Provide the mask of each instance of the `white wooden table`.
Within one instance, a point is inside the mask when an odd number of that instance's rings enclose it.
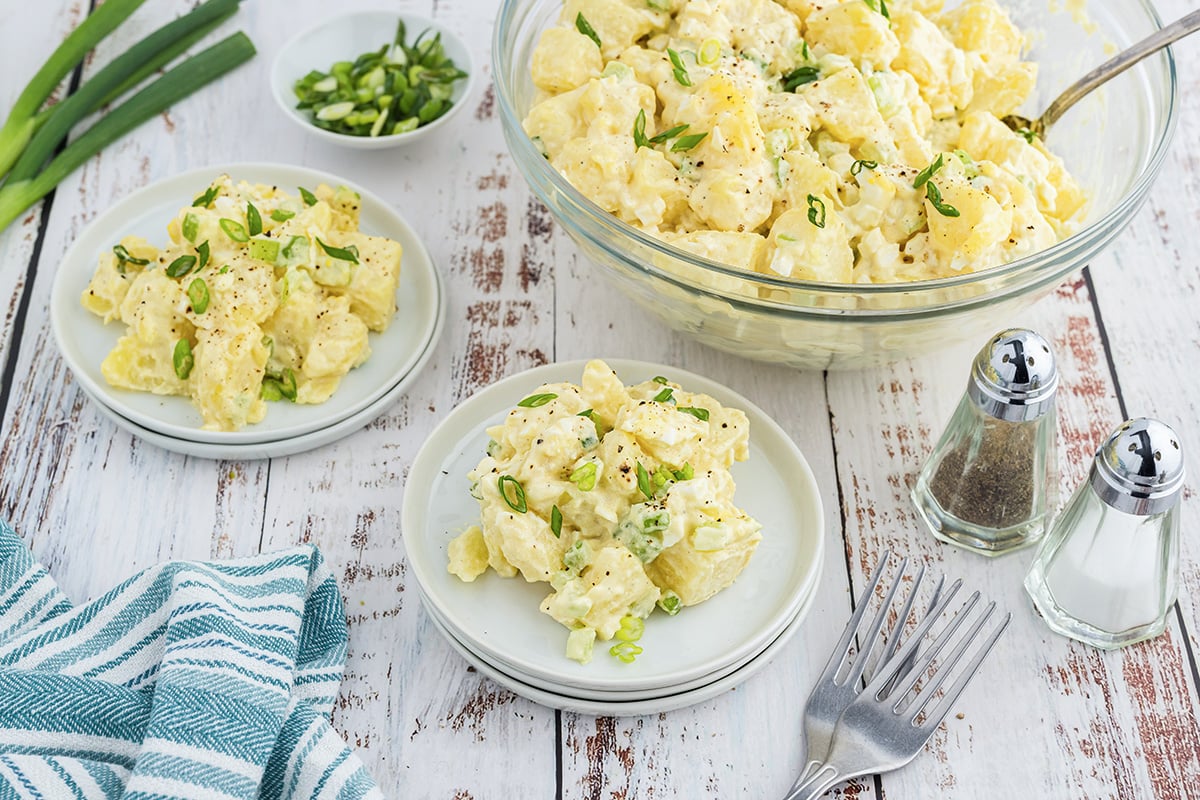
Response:
[[[281,2],[244,3],[234,25],[247,31],[261,52],[254,61],[111,146],[0,236],[0,514],[17,528],[71,596],[81,601],[159,560],[232,557],[302,542],[318,543],[340,578],[351,628],[350,659],[334,721],[391,796],[431,798],[770,798],[782,795],[801,762],[800,708],[876,556],[885,546],[978,584],[1015,613],[1010,631],[952,718],[913,765],[842,792],[860,797],[1200,798],[1200,536],[1200,499],[1185,493],[1182,596],[1163,637],[1119,652],[1103,653],[1054,636],[1037,619],[1020,587],[1030,551],[991,562],[941,546],[918,527],[906,490],[960,395],[977,341],[872,371],[821,374],[766,367],[702,348],[638,312],[585,261],[530,193],[505,150],[487,70],[468,111],[443,135],[401,152],[360,153],[320,144],[285,121],[270,97],[266,77],[271,57],[292,33],[335,12],[320,0]],[[599,355],[678,364],[722,381],[766,408],[799,444],[817,473],[827,513],[825,578],[805,627],[767,668],[734,691],[684,711],[617,720],[557,712],[519,698],[476,673],[442,641],[422,609],[406,570],[399,511],[407,470],[426,433],[462,399],[503,376],[544,362]],[[178,456],[132,438],[105,420],[79,390],[56,351],[48,328],[47,303],[57,261],[96,213],[138,187],[190,168],[239,161],[278,161],[325,169],[378,192],[416,226],[449,284],[451,317],[434,359],[405,397],[369,427],[317,451],[269,461],[223,462]],[[1154,415],[1176,426],[1193,458],[1200,448],[1200,192],[1200,48],[1187,41],[1179,47],[1182,113],[1172,152],[1149,201],[1107,254],[1017,319],[1053,339],[1063,374],[1059,419],[1064,495],[1082,479],[1097,443],[1125,416]],[[86,0],[1,1],[0,108],[7,110],[31,70],[89,9]],[[497,0],[401,0],[397,7],[436,17],[460,31],[486,66]],[[181,0],[148,2],[96,55],[99,64],[189,4]],[[1168,20],[1190,10],[1194,0],[1161,0]],[[337,8],[379,6],[371,0],[343,0]]]

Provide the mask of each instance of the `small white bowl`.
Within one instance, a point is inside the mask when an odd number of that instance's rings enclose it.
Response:
[[[359,149],[383,149],[412,143],[424,138],[444,125],[463,108],[474,87],[476,71],[469,49],[457,34],[435,21],[418,15],[378,10],[351,13],[332,18],[296,36],[281,48],[274,59],[270,78],[272,94],[287,116],[314,136],[334,144]],[[293,89],[294,83],[313,70],[327,71],[336,61],[351,60],[391,42],[400,19],[405,22],[407,39],[409,43],[427,29],[433,34],[440,33],[445,52],[457,67],[467,73],[467,77],[454,83],[450,108],[439,118],[409,132],[372,137],[336,133],[319,128],[312,121],[310,112],[295,108],[298,100]]]

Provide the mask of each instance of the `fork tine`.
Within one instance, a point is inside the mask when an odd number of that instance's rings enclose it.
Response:
[[[950,685],[942,699],[934,709],[927,713],[925,722],[922,726],[938,726],[944,720],[952,706],[977,672],[983,660],[990,652],[1011,621],[1012,614],[1008,612],[984,643],[979,651],[955,681]]]
[[[925,617],[897,652],[878,669],[874,677],[863,691],[875,697],[881,697],[884,688],[915,651],[934,622],[941,616],[957,594],[962,585],[962,579],[957,579],[951,585],[934,611]]]
[[[861,645],[857,659],[846,677],[846,682],[857,683],[861,678],[866,668],[869,655],[876,645],[881,630],[896,593],[902,583],[901,579],[908,566],[909,559],[904,558],[894,579],[872,621],[869,631],[865,638],[865,645]],[[914,594],[917,587],[916,581],[912,587]],[[923,569],[917,577],[917,582],[919,582]]]
[[[913,718],[927,705],[934,699],[938,690],[961,659],[964,653],[972,643],[979,632],[991,616],[995,608],[995,601],[987,605],[977,621],[971,627],[944,662],[938,666],[937,671],[918,693],[909,709]],[[964,617],[969,613],[969,608],[960,615]]]
[[[854,610],[846,626],[842,636],[836,645],[824,670],[821,680],[828,676],[832,678],[845,660],[850,644],[856,634],[866,610],[868,601],[876,589],[882,577],[883,568],[890,557],[890,550],[885,550],[878,560],[867,585],[858,599]]]
[[[917,660],[921,663],[916,664],[894,693],[896,701],[893,706],[893,710],[898,709],[909,692],[927,670],[933,661],[967,619],[981,596],[979,591],[975,591],[959,609],[939,634],[932,646]]]
[[[890,653],[885,657],[880,666],[897,653],[904,641],[903,632],[914,603],[919,585],[925,573],[927,567],[923,564],[899,617],[898,621],[889,638],[889,645]],[[895,686],[895,683],[909,674],[913,668],[918,651],[914,651],[889,681],[885,685],[883,689],[883,695],[890,695]],[[935,587],[925,615],[931,614],[938,604],[941,592],[945,582],[945,576],[941,575]]]

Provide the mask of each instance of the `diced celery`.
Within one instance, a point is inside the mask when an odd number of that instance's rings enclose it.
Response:
[[[583,664],[591,663],[596,637],[596,632],[590,628],[581,628],[571,631],[568,635],[565,654],[569,658]]]
[[[280,249],[280,243],[276,240],[265,238],[254,238],[250,240],[249,249],[249,255],[253,258],[274,265],[278,260]]]
[[[691,541],[693,548],[698,551],[705,552],[722,549],[728,542],[728,529],[722,524],[698,526],[692,534]]]

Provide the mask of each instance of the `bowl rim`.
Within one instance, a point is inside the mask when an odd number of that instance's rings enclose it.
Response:
[[[375,7],[333,14],[295,34],[280,46],[273,57],[267,79],[272,96],[288,118],[319,138],[336,144],[364,149],[383,148],[417,140],[429,132],[442,126],[466,105],[474,90],[478,71],[471,49],[461,35],[440,21],[420,14],[380,7]],[[441,117],[414,130],[373,137],[346,134],[319,128],[303,113],[291,105],[291,84],[296,78],[282,75],[282,59],[301,42],[337,24],[363,17],[386,16],[393,20],[405,19],[406,27],[430,29],[452,41],[465,58],[465,64],[455,64],[467,74],[459,88],[452,90],[460,96]]]
[[[886,296],[942,290],[1010,277],[1023,273],[1038,274],[1041,279],[983,293],[960,302],[926,304],[908,308],[827,308],[764,300],[695,284],[645,261],[623,258],[629,265],[692,291],[700,290],[724,302],[738,303],[760,309],[775,306],[782,312],[801,311],[834,315],[887,316],[923,315],[935,310],[968,308],[1012,294],[1014,289],[1020,293],[1059,279],[1077,266],[1058,270],[1041,269],[1059,261],[1060,256],[1087,245],[1086,232],[1098,230],[1111,231],[1101,239],[1106,244],[1141,205],[1161,169],[1177,126],[1179,109],[1179,86],[1173,47],[1163,48],[1167,69],[1167,100],[1163,124],[1145,165],[1127,193],[1107,213],[1047,248],[994,267],[947,277],[888,283],[842,283],[808,280],[746,271],[678,248],[630,225],[592,201],[567,181],[533,145],[513,104],[507,71],[500,58],[506,43],[514,39],[513,18],[516,8],[537,0],[503,0],[494,25],[491,60],[495,92],[506,134],[511,130],[518,134],[506,137],[510,149],[521,150],[523,158],[511,153],[520,168],[522,161],[577,206],[588,212],[598,224],[661,255],[731,278],[774,289],[849,296]],[[1138,0],[1137,4],[1157,31],[1162,28],[1162,20],[1151,0]],[[532,181],[528,181],[535,196],[538,192]]]

